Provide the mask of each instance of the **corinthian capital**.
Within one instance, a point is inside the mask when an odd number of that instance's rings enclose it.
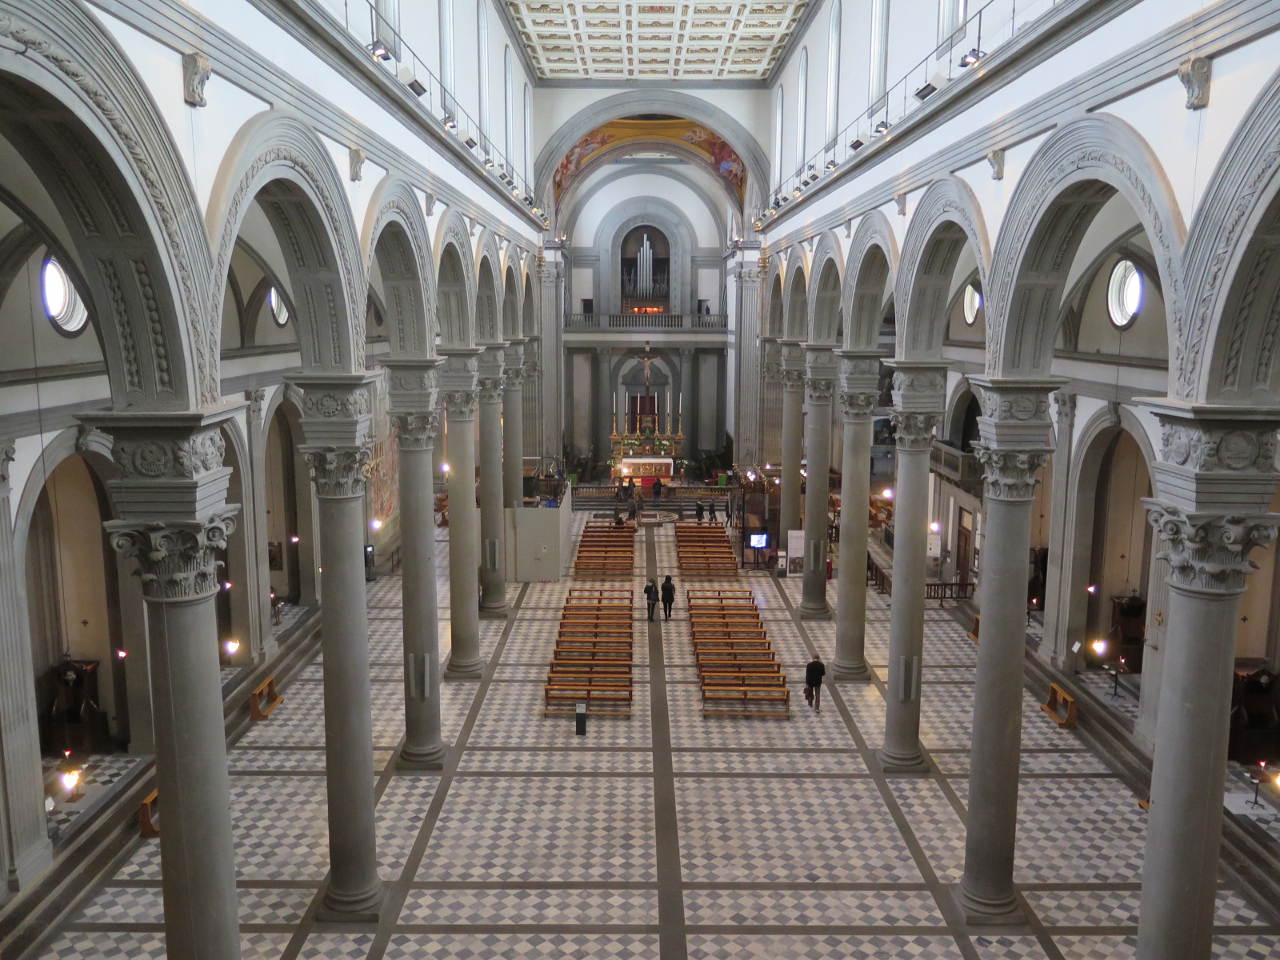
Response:
[[[396,414],[394,418],[397,428],[398,443],[401,450],[420,451],[432,449],[439,435],[440,419],[436,412],[414,413],[404,412]]]
[[[1223,594],[1241,593],[1245,588],[1245,577],[1258,567],[1247,556],[1256,547],[1269,545],[1275,539],[1280,515],[1272,514],[1245,515],[1188,513],[1173,505],[1154,499],[1145,499],[1149,519],[1157,534],[1169,548],[1158,555],[1168,561],[1170,566],[1169,584],[1186,590]]]
[[[137,561],[144,595],[154,601],[179,601],[203,599],[217,594],[220,583],[217,570],[223,565],[216,558],[216,552],[226,549],[229,537],[234,530],[239,505],[231,505],[199,521],[170,521],[114,520],[105,524],[111,546],[120,556]]]
[[[896,431],[896,445],[899,450],[910,452],[915,451],[926,451],[930,449],[934,432],[940,420],[940,415],[936,413],[912,413],[895,410],[891,412],[891,419]]]
[[[527,372],[523,362],[519,365],[506,367],[504,371],[504,389],[517,390],[522,388],[526,378]]]
[[[480,403],[497,403],[501,402],[504,385],[504,375],[496,376],[481,376],[478,380],[478,395]]]
[[[363,496],[371,464],[371,449],[367,444],[347,447],[301,447],[309,465],[318,496],[324,498],[339,499]]]
[[[980,445],[974,445],[974,453],[984,472],[984,493],[988,499],[1012,502],[1032,500],[1039,480],[1038,472],[1048,458],[1048,450],[993,449]]]
[[[877,406],[878,392],[852,391],[842,391],[840,395],[841,412],[844,422],[849,423],[870,418]]]
[[[781,380],[785,389],[790,390],[799,391],[804,389],[805,381],[805,371],[802,369],[795,369],[783,367],[780,371]]]
[[[441,396],[449,421],[474,419],[477,411],[479,395],[477,389],[457,389],[444,391]]]
[[[813,405],[829,405],[832,401],[835,383],[834,379],[825,377],[806,377],[804,382],[806,395],[806,403]]]

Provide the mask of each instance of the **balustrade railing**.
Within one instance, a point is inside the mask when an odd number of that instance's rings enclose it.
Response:
[[[724,331],[728,328],[727,314],[676,314],[670,313],[654,314],[613,313],[609,314],[571,314],[566,318],[565,329],[571,331],[621,330],[626,331],[695,330]]]

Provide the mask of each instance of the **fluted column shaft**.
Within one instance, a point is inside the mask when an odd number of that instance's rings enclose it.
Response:
[[[1274,541],[1279,515],[1267,513],[1275,485],[1275,423],[1257,423],[1257,411],[1239,411],[1240,419],[1204,422],[1186,419],[1185,409],[1168,412],[1156,405],[1164,427],[1160,459],[1154,468],[1157,497],[1145,502],[1169,564],[1169,597],[1152,773],[1137,952],[1138,960],[1203,960],[1211,955],[1214,914],[1222,824],[1222,800],[1239,600],[1254,566],[1248,554]]]
[[[747,259],[756,251],[749,251],[744,256],[744,260],[730,269],[735,282],[730,306],[735,318],[732,326],[737,362],[735,418],[735,446],[739,464],[758,466],[761,460],[760,431],[760,408],[763,350],[760,342],[761,318],[761,289],[764,273],[759,259]],[[692,410],[684,415],[693,416]]]
[[[803,417],[804,382],[803,370],[783,369],[783,381],[782,454],[783,456],[779,544],[786,549],[788,531],[799,528],[801,523],[800,512],[802,478],[800,472],[802,459],[804,422]]]
[[[397,414],[400,461],[399,485],[402,534],[402,573],[405,715],[406,736],[399,759],[400,767],[434,769],[442,766],[446,748],[441,737],[440,672],[433,479],[434,448],[439,432],[439,418],[430,405],[427,412]]]
[[[524,388],[528,368],[524,362],[505,368],[504,374],[502,443],[503,447],[503,503],[504,507],[519,508],[523,503],[524,435]]]
[[[482,357],[479,386],[480,446],[479,472],[481,553],[480,562],[480,609],[483,616],[500,617],[507,613],[504,558],[503,469],[502,430],[503,378],[501,353],[492,360],[490,350]]]
[[[1051,428],[1048,415],[1049,385],[1018,381],[995,381],[972,378],[981,400],[980,437],[975,453],[984,469],[984,543],[980,598],[983,621],[975,684],[965,864],[959,898],[970,923],[1015,923],[1024,920],[1013,884],[1026,630],[1026,594],[1032,506],[1039,472],[1050,452]]]
[[[807,432],[806,436],[808,473],[806,488],[804,523],[805,545],[804,567],[800,613],[805,619],[829,619],[831,612],[826,597],[827,529],[831,440],[832,400],[836,367],[831,350],[810,351],[805,390]]]
[[[844,391],[840,395],[843,424],[841,506],[836,634],[836,655],[832,670],[838,679],[865,680],[871,678],[865,659],[866,583],[868,524],[870,485],[869,469],[872,435],[872,416],[878,397],[878,359],[869,357],[858,360],[846,359]]]

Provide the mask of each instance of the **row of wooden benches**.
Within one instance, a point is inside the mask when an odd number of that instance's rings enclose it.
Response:
[[[632,577],[633,571],[636,525],[630,522],[619,524],[601,521],[587,522],[580,539],[576,556],[574,570],[576,576],[592,578],[611,577]]]
[[[738,563],[724,526],[719,523],[692,521],[676,523],[676,542],[677,558],[681,574],[688,579],[726,577],[737,577]]]
[[[752,593],[747,589],[727,589],[711,590],[689,589],[686,594],[691,623],[691,639],[699,674],[704,716],[755,716],[790,718],[790,694],[785,674],[768,638]]]
[[[634,598],[630,589],[571,588],[563,608],[558,635],[549,667],[544,694],[544,716],[574,714],[578,703],[584,703],[589,714],[630,716],[633,697],[632,675]]]

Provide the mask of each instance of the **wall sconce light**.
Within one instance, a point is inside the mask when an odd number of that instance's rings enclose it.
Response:
[[[224,652],[228,658],[234,657],[238,652],[240,648],[240,640],[233,638],[229,638],[223,642],[223,648]]]
[[[291,544],[296,544],[300,543],[301,537],[295,534],[296,535],[291,535],[289,539]]]
[[[941,524],[937,521],[931,521],[928,528],[930,533],[939,533],[941,530]]]
[[[383,521],[379,518],[374,517],[370,522],[370,527],[374,532],[381,530],[383,526]]]
[[[895,493],[892,487],[886,487],[882,492],[882,497],[885,499],[890,500],[894,499]]]

